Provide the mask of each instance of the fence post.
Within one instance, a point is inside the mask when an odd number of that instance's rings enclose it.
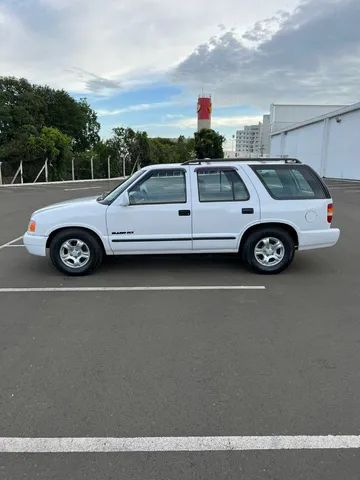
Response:
[[[109,155],[107,160],[108,172],[108,179],[112,178],[111,177],[110,162],[110,155]]]
[[[0,185],[2,185],[2,162],[0,162]]]
[[[44,166],[45,168],[45,181],[48,182],[48,159],[46,158]]]
[[[74,158],[72,158],[72,178],[73,182],[75,180],[74,163]]]
[[[94,175],[93,162],[93,156],[91,156],[91,178],[94,179]]]
[[[123,159],[123,176],[125,179],[125,157],[126,157],[124,154]]]
[[[23,162],[21,159],[20,164],[20,172],[21,184],[25,183],[23,181]]]

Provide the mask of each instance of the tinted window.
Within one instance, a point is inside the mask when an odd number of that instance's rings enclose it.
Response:
[[[202,169],[197,171],[199,198],[200,202],[238,201],[245,201],[249,199],[249,194],[243,182],[235,170],[231,169],[210,169]]]
[[[314,199],[329,198],[328,191],[314,171],[305,165],[290,166],[288,165],[270,165],[268,166],[252,166],[252,168],[260,179],[272,197],[276,199]]]
[[[129,200],[131,205],[142,204],[180,203],[186,203],[186,191],[185,174],[183,170],[170,170],[154,170],[149,173],[145,179],[141,180],[133,187],[129,191]]]

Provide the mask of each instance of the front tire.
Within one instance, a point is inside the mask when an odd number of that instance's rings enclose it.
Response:
[[[54,266],[62,273],[72,276],[81,276],[89,274],[99,267],[103,259],[103,250],[97,238],[90,233],[82,229],[73,228],[61,231],[55,235],[50,244],[50,258]]]
[[[247,238],[243,247],[243,257],[247,264],[254,270],[259,273],[266,274],[275,274],[279,273],[288,267],[291,263],[294,257],[295,249],[295,244],[293,239],[287,231],[281,228],[265,228],[265,227],[254,232]]]

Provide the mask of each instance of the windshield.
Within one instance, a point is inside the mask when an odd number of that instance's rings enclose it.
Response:
[[[138,178],[144,173],[144,170],[139,170],[132,175],[123,182],[115,187],[115,188],[108,193],[103,196],[105,197],[99,197],[98,201],[102,203],[110,204],[116,198],[124,191]]]

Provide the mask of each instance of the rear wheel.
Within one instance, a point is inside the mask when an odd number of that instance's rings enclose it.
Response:
[[[279,273],[289,266],[293,259],[295,250],[295,246],[294,241],[287,231],[281,228],[265,228],[257,230],[246,239],[243,249],[243,258],[251,268],[260,273],[269,274]]]
[[[50,246],[50,257],[54,265],[59,271],[68,275],[77,276],[86,275],[90,273],[100,266],[103,258],[103,249],[96,237],[90,233],[84,230],[74,228],[61,231],[52,239]]]

